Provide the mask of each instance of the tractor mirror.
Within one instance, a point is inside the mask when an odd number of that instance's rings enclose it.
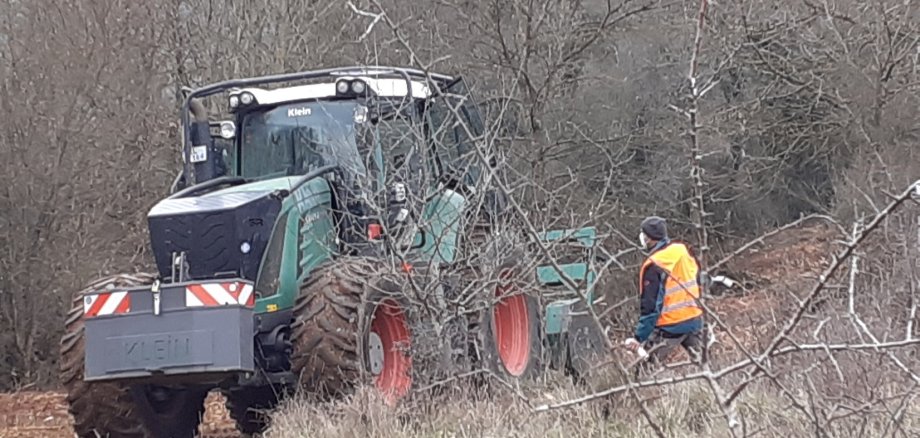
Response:
[[[363,124],[367,122],[368,118],[368,106],[360,105],[355,108],[354,117],[354,122],[358,124]]]

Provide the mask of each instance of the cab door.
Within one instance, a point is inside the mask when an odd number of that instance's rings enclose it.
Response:
[[[476,144],[483,140],[484,126],[480,111],[462,78],[459,78],[442,89],[428,101],[425,117],[427,123],[431,170],[440,182],[446,183],[448,187],[461,192],[476,188],[482,180],[481,163],[476,150]]]

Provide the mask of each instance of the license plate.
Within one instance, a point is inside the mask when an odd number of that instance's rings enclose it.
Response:
[[[109,361],[108,371],[153,370],[174,367],[208,365],[213,363],[213,332],[209,330],[128,336],[108,338],[106,344]]]
[[[191,151],[190,160],[192,163],[196,163],[203,162],[207,160],[207,146],[193,146]]]

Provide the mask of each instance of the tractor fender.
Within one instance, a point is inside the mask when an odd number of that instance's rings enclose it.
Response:
[[[444,191],[434,196],[426,203],[419,225],[416,241],[422,240],[418,251],[423,261],[431,261],[437,264],[448,264],[454,261],[456,257],[459,238],[459,233],[463,226],[464,215],[467,199],[459,193],[446,188]]]

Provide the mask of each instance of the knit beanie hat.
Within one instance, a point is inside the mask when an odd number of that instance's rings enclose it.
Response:
[[[645,233],[648,238],[656,240],[663,240],[667,238],[667,227],[666,220],[657,216],[651,216],[643,220],[640,226],[641,231]]]

